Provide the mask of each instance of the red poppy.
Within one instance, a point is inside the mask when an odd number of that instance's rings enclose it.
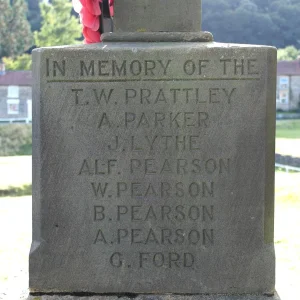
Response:
[[[97,43],[101,41],[100,30],[100,16],[101,14],[100,3],[103,0],[72,0],[74,9],[80,16],[81,23],[83,24],[83,34],[85,39],[84,42],[87,43]],[[114,13],[114,0],[109,0],[110,13],[112,17]]]

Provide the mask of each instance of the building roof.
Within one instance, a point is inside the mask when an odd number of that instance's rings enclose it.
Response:
[[[277,75],[293,75],[300,76],[300,58],[299,60],[289,61],[279,61],[277,65]]]
[[[32,82],[32,72],[30,71],[6,71],[6,74],[4,75],[0,75],[0,86],[7,86],[11,85],[22,86],[31,86]]]

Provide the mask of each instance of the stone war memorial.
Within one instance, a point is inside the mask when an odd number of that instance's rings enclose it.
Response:
[[[33,53],[34,88],[33,163],[33,235],[29,261],[30,269],[30,299],[79,299],[112,300],[120,298],[155,299],[244,300],[272,300],[279,299],[275,291],[275,259],[273,237],[274,225],[274,167],[276,76],[276,49],[265,46],[214,43],[211,33],[201,31],[201,0],[115,0],[114,32],[102,34],[102,43],[37,49]]]

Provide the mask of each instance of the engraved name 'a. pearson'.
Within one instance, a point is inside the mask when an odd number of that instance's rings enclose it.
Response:
[[[188,229],[184,228],[139,228],[135,228],[115,228],[112,230],[108,230],[104,228],[98,230],[93,244],[112,245],[155,245],[166,246],[170,245],[177,246],[184,245],[188,246],[207,245],[214,245],[214,228],[192,228]]]

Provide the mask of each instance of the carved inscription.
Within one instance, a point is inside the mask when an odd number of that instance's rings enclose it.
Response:
[[[131,112],[125,112],[123,116],[120,116],[120,120],[117,124],[105,111],[100,117],[98,128],[101,129],[104,127],[109,128],[120,127],[128,129],[151,128],[163,127],[174,128],[181,128],[194,127],[198,128],[203,127],[205,128],[208,127],[209,120],[209,116],[207,112],[174,112],[162,113],[158,112],[150,113],[143,112],[138,114]]]
[[[204,90],[197,88],[184,88],[158,89],[124,89],[116,91],[115,89],[90,89],[84,88],[80,89],[76,88],[71,88],[71,92],[74,96],[74,104],[77,105],[94,105],[93,106],[111,103],[114,104],[118,104],[120,100],[127,105],[131,104],[142,105],[149,107],[157,106],[161,104],[173,104],[180,103],[189,104],[189,103],[202,105],[200,104],[213,104],[222,103],[229,104],[231,103],[236,92],[236,88],[219,88],[213,85],[212,87]],[[90,98],[91,102],[86,102],[86,98]],[[121,91],[121,97],[119,96]]]
[[[68,61],[46,59],[46,72],[48,82],[69,82],[67,100],[75,117],[86,116],[83,125],[84,130],[91,130],[100,142],[99,154],[95,156],[95,151],[86,151],[86,156],[76,161],[76,174],[84,184],[83,188],[88,199],[92,199],[90,217],[92,226],[90,244],[104,254],[107,264],[113,268],[160,269],[196,268],[200,253],[212,251],[220,241],[216,220],[222,217],[222,211],[219,207],[222,202],[223,189],[230,180],[236,157],[217,144],[211,145],[209,135],[225,124],[223,115],[229,118],[231,109],[238,104],[244,96],[235,81],[254,81],[260,79],[259,59],[254,57],[245,58],[223,57],[215,60],[205,59],[177,61],[173,59],[120,60],[116,59],[91,60],[87,59],[78,61],[78,67],[69,74]]]
[[[235,76],[252,76],[259,75],[259,62],[257,58],[232,58],[223,57],[218,60],[202,59],[196,60],[190,59],[180,62],[173,59],[161,59],[155,60],[151,59],[145,60],[140,60],[136,59],[130,60],[118,60],[114,59],[110,60],[79,60],[74,73],[74,67],[72,68],[72,75],[78,78],[91,78],[95,77],[112,78],[128,78],[133,77],[152,78],[161,76],[164,77],[170,76],[174,74],[174,68],[178,72],[179,70],[181,76],[206,76],[211,73],[212,70],[220,75]],[[67,76],[67,71],[71,69],[68,65],[74,65],[74,61],[59,60],[53,60],[48,58],[46,61],[46,76],[49,77]]]
[[[177,159],[163,159],[159,162],[153,158],[141,159],[131,158],[133,159],[128,160],[126,168],[130,174],[139,175],[160,175],[164,174],[187,175],[194,175],[201,174],[199,175],[216,174],[229,174],[231,161],[230,158],[219,159],[211,158],[204,160],[200,158],[190,159],[179,158]],[[118,159],[109,159],[105,161],[97,158],[95,159],[84,159],[82,163],[78,174],[82,176],[119,174],[118,170]]]

